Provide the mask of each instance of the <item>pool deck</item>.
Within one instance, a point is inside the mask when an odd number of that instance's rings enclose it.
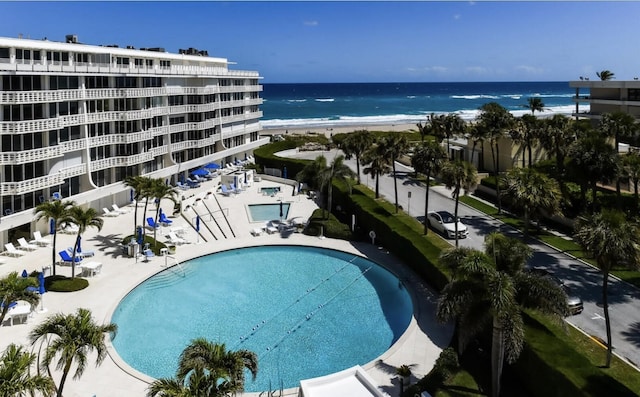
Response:
[[[28,345],[28,332],[52,313],[73,313],[79,307],[90,309],[98,322],[107,322],[121,298],[142,281],[174,264],[174,259],[181,262],[204,255],[235,248],[264,245],[303,245],[330,248],[365,256],[386,267],[404,281],[414,298],[414,315],[407,330],[395,344],[379,358],[363,366],[382,391],[397,396],[400,385],[394,368],[404,364],[409,365],[413,372],[412,383],[427,373],[432,367],[442,348],[448,346],[452,333],[452,326],[438,324],[435,319],[436,294],[411,271],[385,249],[368,243],[359,243],[308,236],[287,228],[271,234],[264,232],[257,236],[252,235],[252,230],[266,228],[265,222],[250,223],[247,214],[246,204],[278,203],[280,200],[291,203],[288,220],[305,222],[318,205],[305,195],[294,195],[294,188],[278,181],[262,179],[238,194],[225,196],[216,191],[220,180],[219,176],[197,188],[179,192],[182,197],[183,216],[168,217],[174,221],[171,227],[162,227],[157,231],[159,240],[164,242],[164,235],[172,228],[181,228],[187,232],[183,236],[191,243],[178,246],[171,258],[156,256],[146,261],[144,257],[128,257],[119,245],[122,238],[134,232],[134,207],[120,207],[131,211],[116,217],[104,217],[104,226],[101,231],[90,229],[83,235],[82,246],[85,251],[95,251],[95,256],[84,261],[101,263],[101,272],[87,277],[90,286],[84,290],[71,293],[46,293],[43,297],[45,312],[35,311],[24,324],[4,325],[0,327],[0,350],[4,350],[9,343]],[[94,364],[95,355],[91,355],[83,376],[78,381],[69,377],[65,385],[65,397],[130,397],[145,396],[150,377],[136,372],[123,363],[109,344],[109,355],[98,369]],[[3,256],[4,264],[0,264],[0,278],[14,271],[21,273],[24,268],[29,272],[51,265],[51,246],[39,248],[18,258]],[[74,245],[75,235],[58,233],[57,252]],[[281,186],[281,192],[273,196],[260,194],[260,187]],[[162,209],[167,214],[172,214],[173,204],[168,200],[163,200]],[[57,265],[57,274],[71,275],[71,267]],[[201,237],[194,230],[196,214],[201,216]],[[146,216],[155,216],[156,207],[150,203]],[[285,390],[284,395],[297,395],[298,388]],[[138,220],[145,208],[138,206]],[[258,393],[244,393],[245,396],[258,396]],[[59,374],[54,371],[54,377],[58,383]]]

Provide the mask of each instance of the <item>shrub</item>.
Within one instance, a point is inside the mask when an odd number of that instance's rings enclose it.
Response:
[[[352,240],[353,236],[348,225],[340,222],[338,220],[333,214],[329,214],[329,219],[324,219],[323,213],[323,209],[316,209],[310,218],[307,226],[304,231],[304,234],[312,236],[319,236],[321,227],[322,227],[322,232],[325,237],[347,240]]]
[[[45,278],[45,287],[47,291],[62,292],[71,292],[78,291],[84,289],[88,287],[89,283],[86,279],[77,277],[71,278],[65,276],[59,275],[49,276]]]

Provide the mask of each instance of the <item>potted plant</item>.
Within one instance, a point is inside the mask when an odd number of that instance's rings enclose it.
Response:
[[[170,254],[175,254],[176,252],[176,245],[168,245],[167,247],[169,255]]]
[[[400,376],[401,386],[401,391],[404,391],[405,386],[409,386],[410,381],[411,371],[410,367],[404,364],[396,368],[396,374]]]

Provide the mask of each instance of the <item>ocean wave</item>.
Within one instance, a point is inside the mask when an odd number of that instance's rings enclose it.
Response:
[[[501,97],[492,95],[477,94],[479,95],[451,95],[450,98],[455,99],[466,99],[470,100],[483,99],[498,99]]]
[[[261,126],[265,129],[300,128],[353,126],[380,125],[415,124],[419,122],[426,122],[427,115],[434,114],[442,114],[447,112],[424,111],[419,114],[402,114],[386,115],[364,116],[344,116],[321,118],[276,119],[266,120],[261,120]],[[544,112],[536,112],[536,116],[543,118],[551,117],[556,114],[561,114],[569,116],[575,111],[575,105],[566,105],[562,106],[545,107]],[[475,109],[452,111],[466,121],[473,121],[479,116],[480,110]],[[522,110],[512,110],[510,111],[516,118],[531,112],[523,108]],[[589,110],[589,105],[579,107],[580,112]]]
[[[516,100],[518,100],[522,98],[522,95],[516,94],[507,94],[509,95],[505,95],[501,96],[504,98],[508,98]]]
[[[546,94],[534,93],[530,95],[534,97],[547,98],[571,98],[575,96],[575,94]]]
[[[289,102],[293,102],[295,103],[304,102],[308,101],[305,99],[290,99],[286,101]]]
[[[417,97],[414,95],[408,95],[410,96],[406,96],[406,98],[410,99],[414,99]]]
[[[333,102],[336,100],[333,98],[316,98],[315,101],[318,102]]]

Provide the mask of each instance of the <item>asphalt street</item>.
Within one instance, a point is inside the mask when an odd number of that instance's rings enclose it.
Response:
[[[529,239],[528,244],[532,247],[534,254],[528,266],[546,268],[571,288],[572,295],[580,296],[584,303],[584,310],[581,314],[570,316],[566,320],[588,335],[606,341],[605,321],[602,306],[602,275],[599,270],[574,258],[566,253],[560,252],[535,239]],[[636,366],[640,365],[640,289],[612,277],[609,286],[609,304],[614,352]],[[521,234],[512,228],[472,208],[460,203],[458,213],[462,221],[469,228],[469,237],[458,241],[460,245],[484,250],[484,236],[493,231],[522,238]],[[396,162],[398,194],[398,201],[405,211],[420,221],[424,220],[425,188],[413,179],[413,169]],[[442,186],[435,186],[430,189],[429,202],[429,210],[446,210],[453,213],[455,203],[451,196],[451,191]],[[385,175],[380,178],[379,185],[380,196],[394,203],[394,184],[392,175]],[[329,164],[338,152],[334,151],[320,152],[290,152],[286,156],[312,159],[323,153]],[[375,191],[375,180],[361,172],[361,182]],[[355,171],[355,159],[344,161]],[[605,350],[603,349],[603,365],[605,358]],[[447,240],[453,245],[455,240]]]

